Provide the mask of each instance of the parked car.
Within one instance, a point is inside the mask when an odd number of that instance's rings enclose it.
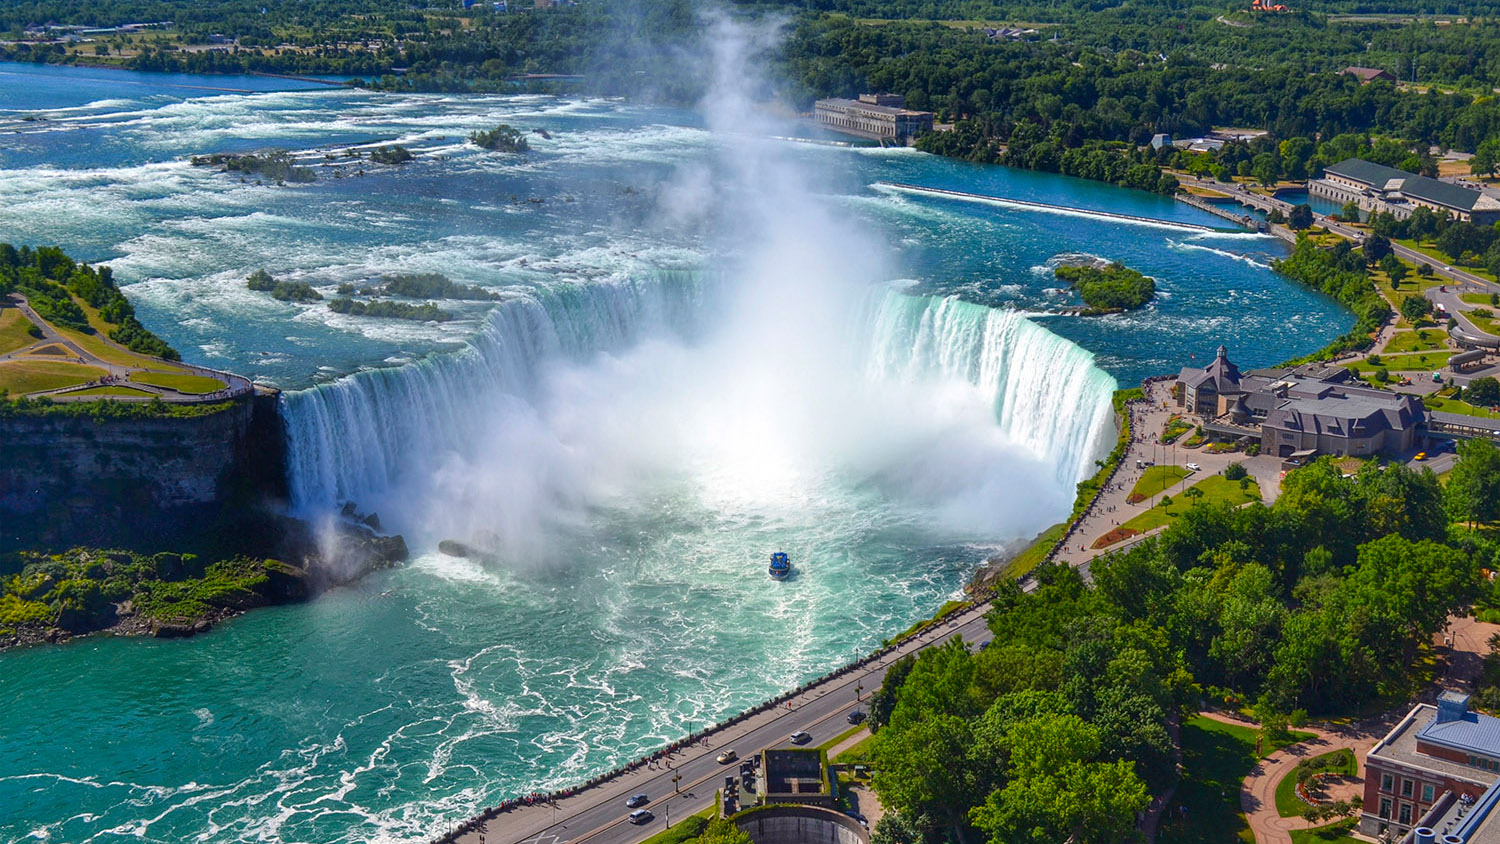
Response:
[[[1415,455],[1414,460],[1418,462],[1422,462],[1427,460],[1428,456],[1426,452],[1419,452]]]
[[[718,754],[716,759],[719,764],[728,764],[737,760],[738,756],[736,751],[732,749],[727,749]]]
[[[626,801],[626,806],[630,808],[635,808],[643,806],[649,802],[649,796],[645,793],[639,793],[629,797]]]
[[[642,825],[649,822],[654,819],[654,815],[649,809],[638,809],[630,813],[629,818],[630,823],[637,825]]]
[[[862,723],[866,718],[867,716],[865,712],[860,710],[856,710],[849,713],[846,718],[848,723],[857,725]]]
[[[1192,472],[1200,471],[1201,467],[1198,463],[1189,462],[1185,464],[1185,468]]]

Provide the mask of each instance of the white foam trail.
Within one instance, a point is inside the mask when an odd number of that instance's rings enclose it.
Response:
[[[1198,244],[1180,242],[1167,238],[1168,248],[1178,252],[1193,250],[1205,251],[1248,264],[1248,265],[1263,269],[1270,269],[1270,265],[1256,260],[1243,254],[1215,248]]]

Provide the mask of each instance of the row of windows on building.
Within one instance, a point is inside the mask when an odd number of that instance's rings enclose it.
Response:
[[[1400,784],[1400,796],[1406,798],[1413,798],[1417,782],[1407,778],[1402,778]],[[1434,801],[1435,797],[1436,786],[1431,783],[1421,783],[1421,802],[1430,803]],[[1395,776],[1390,773],[1383,773],[1381,780],[1381,791],[1390,792],[1395,791]],[[1382,814],[1382,817],[1388,817],[1388,814]]]

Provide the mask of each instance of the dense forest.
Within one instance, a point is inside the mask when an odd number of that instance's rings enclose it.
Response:
[[[874,785],[889,812],[876,829],[876,844],[956,841],[1117,843],[1135,839],[1134,815],[1177,778],[1173,725],[1208,701],[1247,701],[1267,727],[1402,705],[1421,682],[1417,666],[1451,613],[1494,590],[1479,574],[1494,565],[1499,545],[1467,524],[1500,514],[1499,449],[1486,441],[1466,443],[1445,489],[1430,471],[1370,463],[1351,477],[1328,458],[1290,473],[1273,505],[1197,505],[1158,537],[1094,561],[1090,583],[1076,569],[1046,564],[1036,572],[1038,588],[1027,594],[1006,583],[987,618],[996,640],[973,653],[960,645],[931,649],[895,665],[872,701]]]

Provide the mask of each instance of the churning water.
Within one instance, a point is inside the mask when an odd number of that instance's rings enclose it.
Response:
[[[0,240],[60,244],[84,259],[111,262],[144,320],[189,357],[282,386],[296,507],[314,515],[352,499],[408,535],[413,563],[307,605],[258,611],[185,643],[103,639],[0,655],[0,841],[410,841],[505,796],[580,780],[829,669],[935,609],[983,558],[1066,515],[1073,487],[1108,443],[1109,391],[1228,342],[1242,365],[1263,365],[1319,346],[1350,321],[1331,303],[1279,279],[1264,266],[1282,247],[1263,238],[1124,225],[1086,213],[1061,215],[898,194],[874,186],[882,179],[1199,223],[1214,219],[1164,199],[1059,177],[964,165],[904,151],[858,150],[725,135],[709,117],[610,101],[498,96],[396,96],[337,90],[219,93],[175,86],[265,88],[265,80],[174,78],[2,65],[0,96]],[[499,303],[440,303],[457,317],[444,325],[360,319],[247,291],[243,277],[259,267],[324,291],[395,272],[435,272],[500,293]],[[1162,298],[1132,315],[1087,320],[1050,315],[1068,302],[1044,268],[1064,251],[1116,258],[1158,278]],[[276,147],[298,150],[321,175],[312,186],[278,187],[191,167],[187,155]],[[501,122],[537,130],[527,157],[484,154],[462,138]],[[346,147],[405,143],[420,159],[400,169],[347,164]],[[490,564],[444,557],[431,549],[449,536],[487,546]],[[762,560],[787,549],[800,570],[792,581],[768,585]]]

